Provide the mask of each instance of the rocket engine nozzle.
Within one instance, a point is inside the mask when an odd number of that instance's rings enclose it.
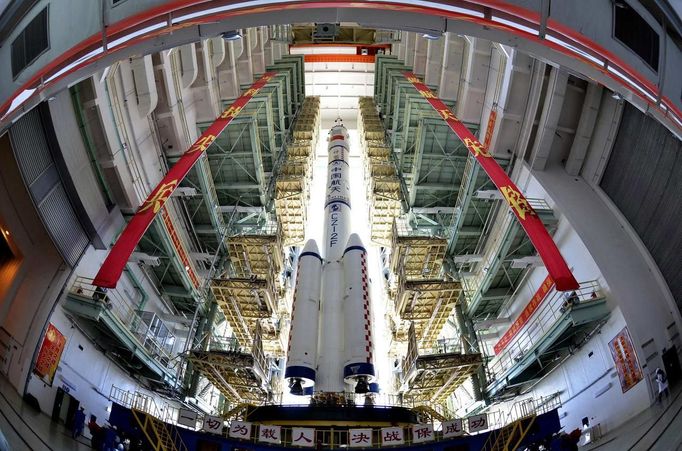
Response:
[[[370,389],[367,377],[363,376],[357,378],[357,382],[355,386],[355,393],[359,394],[363,394],[367,393],[371,390]]]
[[[303,388],[302,381],[300,378],[292,378],[294,379],[290,379],[289,384],[290,392],[292,395],[301,396],[305,393]]]

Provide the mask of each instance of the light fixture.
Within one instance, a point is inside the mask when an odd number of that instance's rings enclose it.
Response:
[[[619,101],[623,100],[623,96],[617,92],[613,92],[611,96],[614,99],[618,101]]]
[[[237,30],[231,30],[225,32],[221,35],[224,40],[229,41],[235,41],[241,39],[242,37],[241,33]]]
[[[440,34],[430,33],[424,33],[423,32],[422,37],[429,40],[436,40],[440,39],[441,35]]]
[[[191,270],[190,269],[189,265],[185,265],[185,270],[187,271]]]
[[[7,236],[11,235],[10,234],[10,233],[9,231],[5,229],[4,231],[3,229],[4,234]]]

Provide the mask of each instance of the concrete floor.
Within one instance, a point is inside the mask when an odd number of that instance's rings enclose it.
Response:
[[[682,387],[677,386],[672,392],[671,396],[660,404],[655,404],[624,424],[606,434],[598,441],[581,448],[581,451],[646,451],[682,451]]]
[[[0,429],[9,443],[11,451],[50,451],[73,450],[81,451],[90,450],[89,438],[81,437],[76,441],[72,439],[70,432],[63,425],[54,423],[46,414],[37,411],[25,403],[4,377],[0,376]]]
[[[580,451],[682,451],[682,387],[676,387],[670,398],[659,405],[654,405],[623,425],[609,432],[597,442],[582,447]],[[54,423],[46,414],[38,412],[26,404],[9,384],[4,377],[0,376],[0,429],[8,441],[12,451],[37,450],[57,451],[66,450],[84,451],[90,449],[87,428],[85,432],[87,437],[82,436],[75,442],[71,437],[70,432],[62,425]]]

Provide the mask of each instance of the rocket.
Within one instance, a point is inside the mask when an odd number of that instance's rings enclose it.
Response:
[[[351,233],[351,206],[349,176],[349,155],[348,132],[338,118],[329,133],[328,146],[328,168],[324,214],[324,234],[321,252],[314,240],[308,240],[299,256],[292,311],[285,375],[292,394],[301,395],[313,392],[343,392],[348,388],[357,393],[367,393],[375,376],[373,354],[369,280],[367,270],[367,253],[358,234]]]

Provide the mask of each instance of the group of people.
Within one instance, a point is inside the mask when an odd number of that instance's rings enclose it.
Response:
[[[143,449],[143,445],[142,440],[131,437],[124,431],[119,431],[116,426],[98,425],[96,415],[91,415],[87,424],[88,430],[91,436],[91,447],[96,450],[101,451],[138,451]],[[72,429],[72,437],[75,439],[82,435],[85,427],[85,412],[83,406],[75,412]]]

